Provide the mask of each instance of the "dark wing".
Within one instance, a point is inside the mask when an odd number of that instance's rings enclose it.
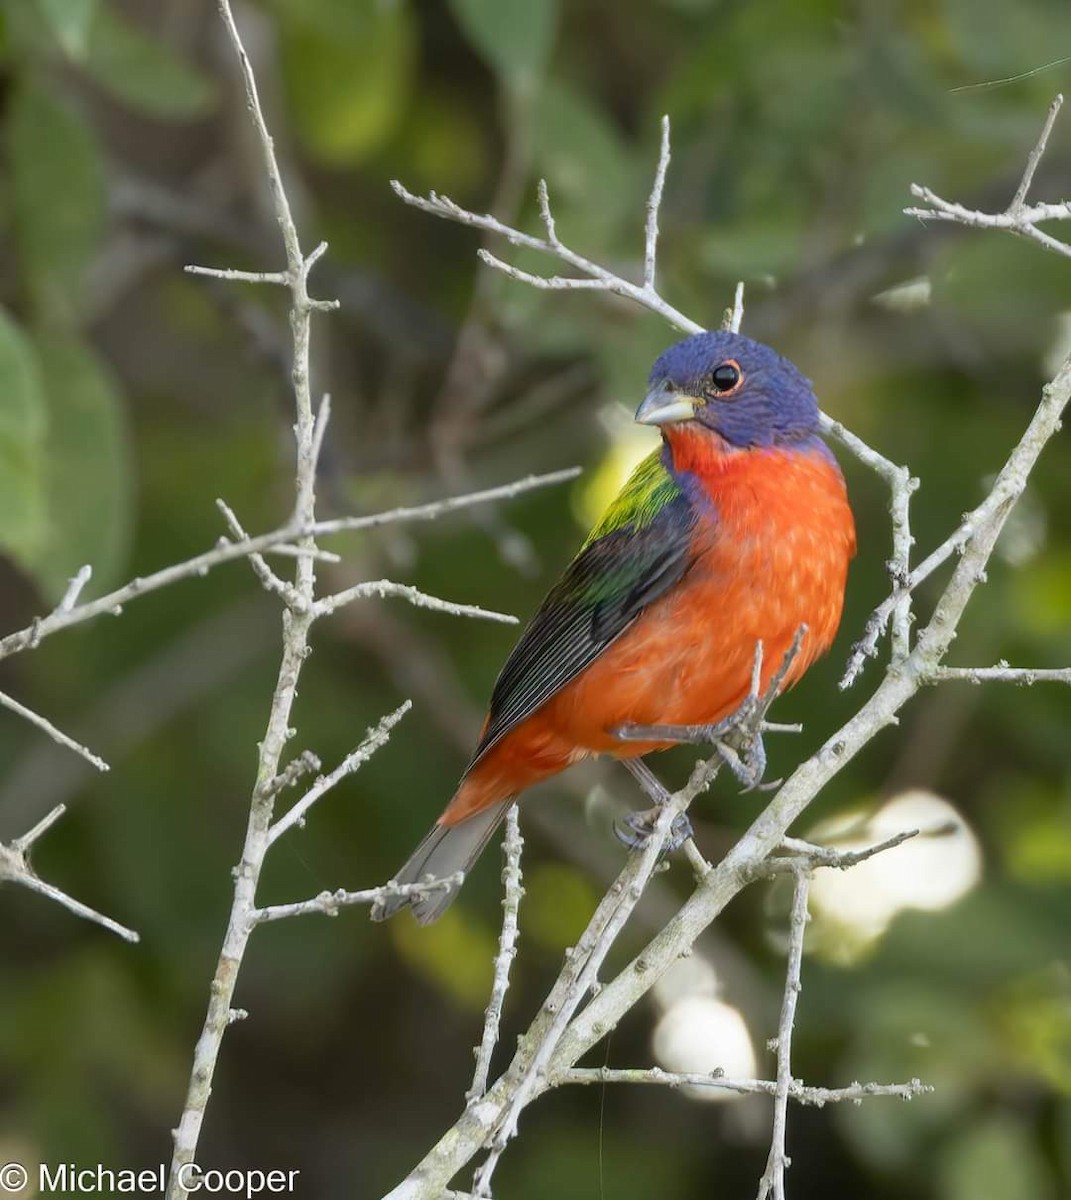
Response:
[[[640,528],[627,523],[588,542],[549,594],[516,645],[499,676],[491,698],[488,721],[469,768],[506,733],[529,716],[592,663],[601,652],[628,628],[646,607],[680,580],[692,563],[691,536],[695,516],[687,499],[679,492]]]

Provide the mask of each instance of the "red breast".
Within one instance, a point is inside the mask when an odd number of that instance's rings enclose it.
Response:
[[[640,755],[661,747],[655,744],[620,742],[609,731],[624,723],[701,725],[716,722],[735,710],[749,691],[756,641],[764,641],[763,685],[770,679],[803,623],[809,628],[785,684],[790,687],[832,643],[840,621],[848,563],[856,550],[854,523],[839,469],[823,449],[726,451],[717,439],[675,430],[670,440],[675,468],[698,481],[702,491],[694,539],[695,562],[677,587],[655,602],[586,670],[492,748],[468,775],[442,818],[448,825],[554,774],[589,754]]]

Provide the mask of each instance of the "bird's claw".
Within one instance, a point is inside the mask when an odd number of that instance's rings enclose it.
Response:
[[[743,746],[739,751],[721,739],[714,739],[712,743],[719,756],[741,785],[744,795],[753,791],[772,791],[781,785],[782,779],[763,781],[767,762],[766,752],[761,733]]]
[[[655,807],[650,809],[630,812],[614,822],[614,833],[618,840],[630,850],[635,851],[644,849],[654,834],[654,826],[662,809]],[[674,818],[662,850],[663,855],[674,853],[693,837],[694,833],[690,820],[685,813],[680,813]]]

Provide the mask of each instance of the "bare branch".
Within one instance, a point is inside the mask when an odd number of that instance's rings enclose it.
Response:
[[[269,592],[278,595],[292,610],[299,604],[300,598],[293,585],[283,580],[273,572],[262,555],[252,551],[247,557],[251,567],[264,588]],[[240,541],[249,542],[249,538],[232,509],[221,498],[217,498],[216,503],[232,534]]]
[[[294,759],[272,780],[267,783],[265,790],[273,795],[277,795],[295,784],[305,775],[321,769],[320,759],[311,751],[305,750],[298,757]]]
[[[99,771],[106,773],[109,769],[108,763],[60,730],[43,716],[3,692],[0,692],[0,704],[45,732],[52,740],[79,755]]]
[[[802,952],[808,913],[807,907],[811,875],[806,870],[796,869],[790,922],[790,936],[785,986],[777,1038],[774,1043],[777,1054],[777,1076],[774,1097],[774,1114],[769,1157],[758,1190],[758,1200],[773,1196],[775,1200],[784,1200],[784,1174],[791,1162],[786,1153],[787,1109],[793,1082],[791,1067],[791,1043],[801,982]]]
[[[556,248],[560,245],[556,231],[556,224],[550,206],[548,187],[545,179],[541,178],[537,185],[537,202],[541,217],[546,231],[548,244]]]
[[[670,160],[670,124],[668,116],[663,115],[661,122],[661,138],[659,155],[652,189],[646,205],[644,274],[643,282],[645,288],[654,289],[656,277],[656,260],[659,231],[658,219],[667,172]]]
[[[459,872],[447,877],[410,884],[398,884],[391,882],[379,887],[351,892],[340,889],[333,892],[325,891],[306,901],[254,908],[250,915],[252,924],[258,925],[299,916],[313,915],[336,916],[342,908],[360,905],[372,905],[380,901],[399,896],[424,896],[430,893],[459,886],[463,880],[463,874]]]
[[[75,605],[81,592],[91,579],[92,573],[92,568],[90,564],[84,564],[70,580],[67,588],[58,606],[56,611],[63,613],[69,612]]]
[[[378,751],[389,739],[391,731],[412,707],[412,701],[406,700],[403,704],[382,719],[374,728],[369,730],[361,744],[338,765],[330,774],[318,778],[312,788],[282,817],[275,821],[268,832],[267,841],[269,846],[288,830],[296,826],[303,829],[306,815],[316,801],[349,775],[354,773]]]
[[[359,599],[396,597],[404,599],[415,606],[454,615],[482,619],[505,624],[518,624],[518,618],[512,615],[484,609],[480,607],[447,601],[424,593],[414,587],[383,579],[364,582],[317,601],[314,607],[314,617],[326,617],[341,607]]]
[[[1057,94],[1050,105],[1041,134],[1034,148],[1029,154],[1022,178],[1010,205],[1011,210],[1022,210],[1037,168],[1044,154],[1056,120],[1063,103],[1063,94]]]
[[[218,566],[245,558],[252,554],[283,550],[297,557],[315,560],[318,556],[317,548],[311,545],[291,546],[294,541],[378,528],[389,525],[432,520],[473,506],[511,498],[529,491],[570,481],[580,473],[580,468],[570,468],[541,475],[528,476],[504,485],[414,506],[407,506],[367,515],[304,521],[295,516],[286,524],[271,532],[237,542],[222,539],[215,548],[183,562],[171,565],[143,578],[137,578],[104,596],[63,611],[57,610],[0,639],[0,659],[37,646],[45,638],[62,630],[106,614],[118,615],[126,604],[139,597],[189,578],[202,577]]]
[[[516,954],[519,907],[524,891],[521,880],[521,857],[523,846],[517,805],[513,804],[508,810],[503,844],[504,864],[502,876],[504,887],[503,918],[498,951],[495,959],[492,991],[486,1011],[481,1044],[476,1050],[477,1063],[472,1085],[465,1097],[470,1102],[486,1093],[492,1055],[499,1038],[501,1015],[509,982],[510,967]]]
[[[785,837],[781,846],[790,852],[791,858],[784,860],[788,869],[795,871],[802,869],[813,870],[822,867],[846,870],[883,852],[896,847],[906,841],[919,836],[922,831],[918,829],[908,829],[900,832],[876,844],[856,850],[846,851],[805,841],[794,837]],[[766,859],[766,865],[771,866],[780,860]],[[946,828],[934,832],[945,833]]]
[[[315,546],[310,547],[289,545],[284,543],[270,548],[266,553],[290,558],[311,557],[316,561],[335,565],[340,564],[343,560],[341,555]]]
[[[59,888],[41,879],[33,869],[29,861],[29,853],[34,843],[48,831],[66,812],[66,806],[61,804],[56,806],[26,833],[7,844],[0,843],[0,883],[10,882],[35,892],[62,906],[75,915],[99,925],[132,944],[140,940],[137,933],[75,899]]]
[[[525,492],[572,481],[581,473],[581,467],[571,467],[540,475],[531,475],[506,484],[456,497],[451,497],[416,506],[400,507],[375,514],[317,521],[306,530],[299,531],[317,537],[376,528],[389,525],[432,520],[472,506],[512,498]]]
[[[20,856],[28,856],[33,844],[43,836],[67,811],[65,804],[57,804],[25,834],[11,841],[10,849]]]
[[[1071,201],[1027,206],[1025,202],[1038,165],[1046,149],[1055,121],[1063,103],[1063,96],[1058,94],[1050,105],[1041,135],[1029,156],[1020,183],[1007,209],[993,214],[968,209],[962,205],[942,199],[930,189],[916,184],[910,185],[912,194],[923,201],[928,207],[911,207],[904,209],[905,214],[924,220],[939,220],[976,228],[1002,229],[1037,242],[1047,249],[1063,256],[1071,256],[1071,246],[1038,228],[1039,223],[1071,219]]]
[[[264,739],[259,743],[259,758],[242,855],[235,876],[233,900],[219,958],[212,982],[204,1024],[195,1049],[185,1104],[175,1135],[167,1200],[183,1200],[188,1194],[180,1168],[194,1161],[222,1041],[231,1022],[234,991],[250,935],[256,924],[256,890],[269,844],[275,793],[273,783],[280,775],[280,761],[290,734],[290,717],[309,643],[315,597],[315,559],[310,555],[295,559],[294,590],[298,604],[284,612],[281,660]],[[307,288],[309,270],[325,249],[322,245],[307,257],[303,255],[275,156],[273,142],[265,124],[253,72],[227,0],[218,0],[219,13],[239,64],[251,117],[257,132],[275,212],[284,242],[291,303],[292,378],[295,407],[295,503],[291,526],[305,531],[315,523],[315,488],[316,466],[326,411],[322,411],[319,425],[314,419],[309,380],[310,314],[322,306],[310,299]],[[309,532],[280,539],[309,549],[314,543]]]
[[[1063,256],[1071,257],[1071,246],[1038,228],[1038,222],[1071,218],[1071,203],[1038,205],[1013,211],[991,214],[969,209],[957,203],[944,200],[929,188],[911,184],[911,193],[923,201],[929,208],[913,207],[903,209],[905,214],[925,220],[938,220],[983,229],[1002,229],[1038,243],[1047,249]]]
[[[238,282],[263,283],[286,286],[290,285],[290,272],[253,272],[228,268],[218,268],[194,265],[186,265],[184,269],[186,273],[193,275],[213,278],[225,281]]]
[[[739,281],[734,292],[734,300],[732,306],[726,309],[723,315],[722,329],[736,333],[740,333],[744,312],[744,297],[745,285],[743,281]]]
[[[688,333],[700,332],[701,328],[663,300],[655,289],[658,219],[670,157],[670,130],[668,117],[662,116],[660,150],[651,192],[646,207],[643,284],[638,286],[615,275],[564,245],[558,237],[545,180],[540,180],[537,189],[538,206],[546,234],[545,239],[526,234],[506,225],[490,214],[477,214],[464,209],[449,198],[432,193],[424,198],[411,193],[396,179],[390,185],[403,202],[424,211],[504,238],[511,244],[555,255],[589,278],[584,279],[560,276],[544,277],[523,271],[499,259],[481,247],[476,253],[484,263],[520,281],[544,290],[603,290],[632,299],[659,313],[674,326]]]
[[[741,1094],[777,1095],[778,1082],[769,1080],[735,1079],[716,1073],[709,1074],[668,1072],[656,1067],[639,1069],[589,1068],[573,1068],[554,1080],[554,1084],[633,1084],[662,1086],[674,1089],[685,1087],[705,1087]],[[858,1103],[870,1097],[885,1096],[909,1100],[935,1090],[917,1078],[903,1084],[853,1083],[842,1088],[825,1088],[806,1085],[792,1079],[788,1092],[789,1099],[815,1107],[844,1102]]]
[[[978,685],[987,682],[1005,682],[1020,686],[1049,682],[1071,684],[1071,668],[1012,668],[1004,662],[991,667],[958,667],[940,666],[933,671],[928,682],[938,682],[959,680]]]
[[[660,811],[647,844],[630,855],[626,865],[599,905],[577,945],[566,953],[566,964],[531,1028],[524,1052],[519,1052],[507,1076],[510,1084],[500,1116],[496,1119],[490,1152],[477,1173],[473,1189],[475,1196],[488,1196],[494,1170],[509,1141],[516,1135],[518,1118],[523,1108],[546,1088],[553,1055],[582,1001],[598,984],[598,972],[654,872],[675,819],[714,780],[722,761],[717,757],[696,764],[685,787],[671,796]],[[408,1194],[401,1188],[390,1194],[393,1200]],[[478,1101],[466,1111],[474,1114],[479,1106]]]

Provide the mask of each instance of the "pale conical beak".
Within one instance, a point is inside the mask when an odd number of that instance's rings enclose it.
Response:
[[[635,414],[635,421],[642,424],[659,426],[694,419],[696,402],[692,397],[676,391],[664,383],[658,385],[649,392]]]

